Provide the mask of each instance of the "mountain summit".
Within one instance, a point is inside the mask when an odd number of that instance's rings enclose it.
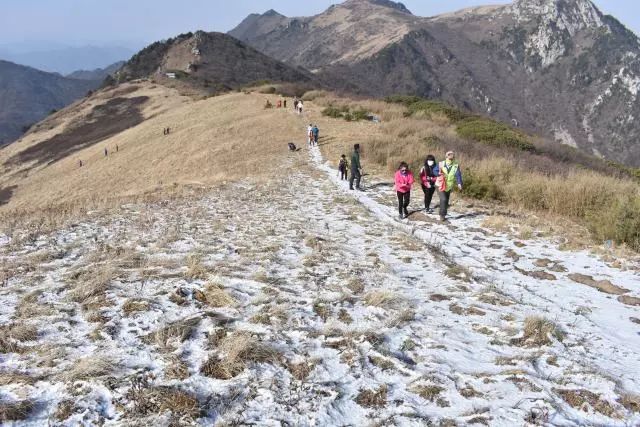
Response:
[[[252,15],[229,33],[272,57],[329,76],[330,80],[344,82],[344,87],[369,95],[409,94],[438,99],[517,125],[527,131],[536,132],[590,153],[640,167],[640,144],[633,143],[640,138],[640,125],[634,118],[640,116],[640,43],[637,37],[611,16],[605,16],[590,0],[519,0],[507,5],[476,7],[434,17],[424,18],[411,15],[403,5],[385,0],[349,0],[313,17],[290,18],[282,16]]]

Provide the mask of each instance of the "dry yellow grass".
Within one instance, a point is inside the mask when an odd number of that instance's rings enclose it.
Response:
[[[248,363],[274,363],[278,361],[280,353],[272,347],[261,342],[247,332],[240,331],[226,337],[221,340],[218,348],[222,357],[213,356],[202,365],[201,371],[204,375],[220,379],[231,379],[243,372]]]
[[[70,382],[88,380],[97,377],[103,376],[112,373],[116,367],[116,364],[111,360],[105,357],[99,356],[90,356],[85,358],[77,360],[70,368],[59,375],[62,381]]]
[[[19,173],[8,171],[0,174],[0,188],[18,186],[7,204],[0,206],[0,216],[8,221],[15,216],[35,213],[66,216],[93,207],[114,206],[123,200],[129,200],[157,193],[180,193],[180,189],[213,186],[241,178],[256,179],[274,173],[279,165],[278,158],[286,154],[286,143],[301,131],[301,122],[288,110],[263,108],[265,95],[236,93],[195,101],[179,96],[176,91],[147,83],[139,83],[137,91],[127,94],[126,97],[147,96],[151,98],[143,113],[147,120],[94,146],[83,149],[55,163]],[[106,102],[108,94],[102,94],[75,106],[75,110],[65,110],[65,117],[53,130],[32,134],[0,152],[0,164],[29,147],[62,131],[69,122],[76,120],[100,102]],[[172,128],[170,136],[163,136],[162,129],[168,126]],[[103,147],[110,147],[110,156],[104,158]],[[78,164],[81,159],[85,163],[81,169]],[[115,153],[116,144],[120,150]]]

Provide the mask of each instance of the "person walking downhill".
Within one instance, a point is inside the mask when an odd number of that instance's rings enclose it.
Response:
[[[340,159],[338,168],[340,177],[340,180],[347,180],[348,162],[345,155],[346,154],[342,154]]]
[[[299,114],[302,115],[303,113],[303,102],[301,101],[299,101],[298,106]]]
[[[432,199],[436,189],[436,181],[439,174],[439,167],[434,156],[430,154],[426,157],[424,165],[421,169],[419,175],[420,176],[422,189],[424,193],[424,198],[425,210],[428,214],[434,212],[430,207]]]
[[[355,187],[357,190],[361,190],[360,186],[361,176],[360,150],[360,144],[354,144],[354,150],[351,156],[351,171],[349,182],[349,186],[350,190],[354,190],[354,180],[356,185]]]
[[[399,167],[395,174],[395,185],[398,201],[399,219],[404,219],[409,217],[408,207],[410,202],[410,194],[414,179],[413,173],[409,169],[407,162],[401,162]]]
[[[312,129],[313,142],[315,146],[318,146],[319,133],[319,129],[317,125],[314,125]]]
[[[309,125],[307,128],[307,132],[308,144],[310,148],[313,144],[313,126],[314,125],[310,124]]]
[[[459,164],[455,159],[455,154],[452,150],[446,153],[446,160],[439,164],[439,175],[436,181],[436,185],[440,201],[439,215],[442,222],[446,221],[451,193],[457,183],[458,190],[463,190],[462,172]]]

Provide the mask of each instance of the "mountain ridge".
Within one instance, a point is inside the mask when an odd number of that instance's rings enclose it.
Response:
[[[268,55],[292,65],[305,67],[368,96],[404,94],[435,98],[507,122],[590,153],[634,166],[640,165],[640,145],[632,143],[640,137],[640,126],[632,119],[640,114],[638,88],[640,81],[640,44],[637,37],[611,16],[605,15],[589,0],[521,0],[505,5],[476,7],[433,17],[418,17],[377,5],[371,0],[351,0],[331,7],[319,15],[298,18],[254,16],[229,33]]]

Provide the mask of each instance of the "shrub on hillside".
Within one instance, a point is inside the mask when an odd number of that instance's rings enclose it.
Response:
[[[523,151],[535,152],[536,147],[529,141],[527,136],[509,126],[489,119],[477,117],[469,117],[457,123],[456,129],[459,135],[465,138],[473,139],[477,141],[502,147],[514,148]]]
[[[636,195],[621,195],[605,207],[597,208],[590,211],[587,215],[587,223],[589,228],[596,238],[602,241],[611,240],[619,244],[625,243],[634,250],[640,252],[640,197]]]
[[[367,110],[362,109],[358,109],[351,111],[349,107],[343,106],[335,107],[337,106],[330,105],[323,110],[322,113],[325,116],[333,118],[341,118],[347,121],[351,121],[368,120],[369,114]]]

